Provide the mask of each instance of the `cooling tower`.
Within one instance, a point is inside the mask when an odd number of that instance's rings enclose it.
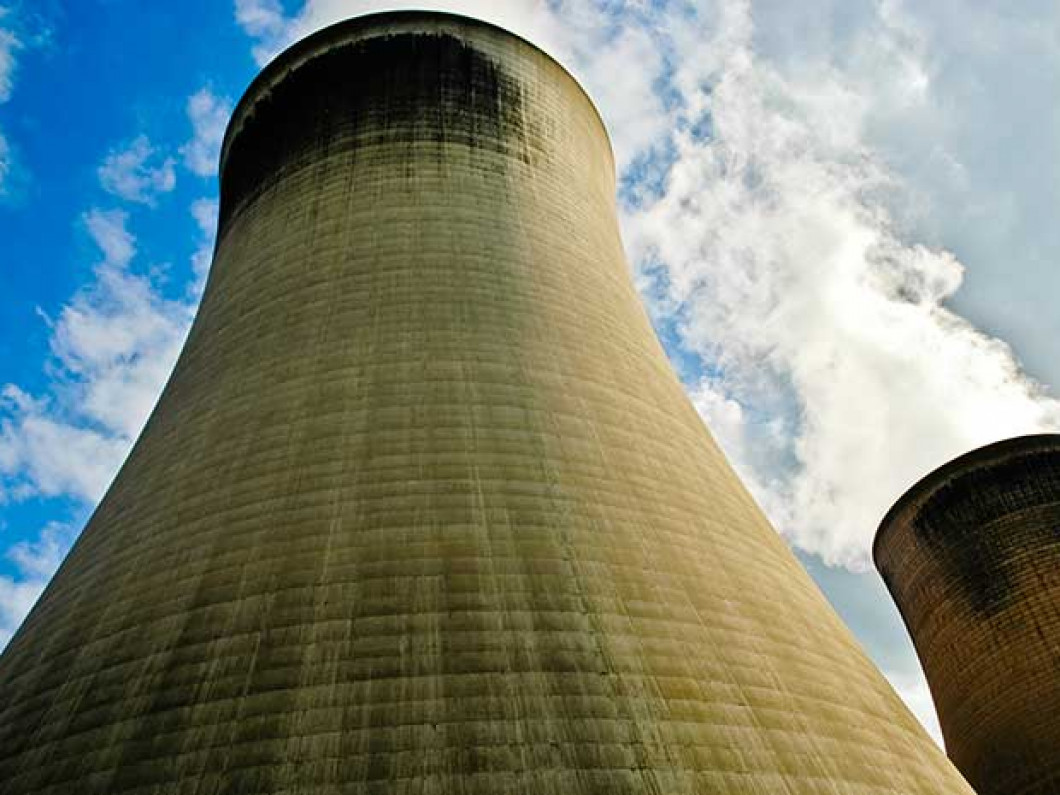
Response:
[[[1045,795],[1060,792],[1060,434],[1015,438],[972,451],[928,475],[901,498],[883,521],[874,545],[875,562],[900,610],[914,642],[932,692],[949,755],[980,795]]]
[[[616,224],[614,163],[602,121],[576,82],[544,53],[501,29],[445,14],[395,13],[352,20],[306,39],[266,68],[236,109],[224,143],[219,240],[202,305],[173,375],[135,448],[68,558],[0,661],[0,778],[3,793],[90,795],[381,794],[534,795],[731,793],[928,794],[971,792],[860,650],[735,477],[673,374],[632,285]]]

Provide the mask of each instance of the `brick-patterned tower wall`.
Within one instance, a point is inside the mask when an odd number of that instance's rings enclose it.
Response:
[[[881,525],[874,548],[875,562],[900,610],[915,645],[932,692],[949,755],[980,795],[1042,795],[1060,792],[1060,435],[1037,435],[1004,441],[966,454],[927,476],[900,499]]]
[[[141,438],[71,554],[0,660],[0,791],[8,795],[234,795],[238,793],[537,795],[689,793],[969,794],[967,786],[864,655],[735,477],[672,372],[633,287],[617,228],[612,154],[600,117],[575,81],[547,55],[501,29],[451,16],[413,13],[371,16],[328,29],[295,46],[266,69],[236,109],[224,146],[220,235],[205,296],[178,365]]]

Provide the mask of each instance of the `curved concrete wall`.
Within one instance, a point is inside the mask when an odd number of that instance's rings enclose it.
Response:
[[[175,372],[134,451],[59,573],[0,661],[0,789],[13,793],[564,793],[968,793],[966,786],[865,657],[740,484],[681,390],[632,286],[615,222],[613,157],[597,112],[571,77],[533,46],[490,26],[445,15],[388,14],[346,23],[307,40],[266,69],[235,113],[225,145],[220,239],[202,306]]]
[[[876,563],[904,618],[927,676],[950,756],[980,795],[1043,795],[1060,791],[1060,435],[1041,435],[1013,439],[976,450],[945,465],[914,486],[891,511],[879,529],[874,552]]]

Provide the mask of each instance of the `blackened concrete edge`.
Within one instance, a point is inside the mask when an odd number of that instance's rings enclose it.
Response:
[[[230,150],[237,139],[247,117],[253,114],[254,108],[260,98],[285,79],[289,72],[327,50],[330,46],[361,32],[377,27],[383,36],[387,26],[404,23],[409,24],[419,21],[426,23],[449,23],[463,26],[478,27],[500,33],[513,39],[542,55],[562,72],[583,96],[599,122],[610,152],[613,173],[616,169],[613,142],[600,110],[581,82],[551,54],[529,40],[498,25],[471,17],[448,12],[419,10],[415,11],[383,11],[355,16],[321,29],[291,45],[271,60],[250,83],[232,113],[223,138],[218,171],[223,182],[225,165]]]
[[[1033,434],[1010,438],[974,449],[951,460],[924,476],[902,494],[881,520],[872,544],[872,555],[877,571],[881,571],[880,554],[894,528],[903,524],[903,520],[910,512],[914,512],[942,486],[965,474],[996,465],[1024,454],[1053,449],[1060,451],[1060,434]]]

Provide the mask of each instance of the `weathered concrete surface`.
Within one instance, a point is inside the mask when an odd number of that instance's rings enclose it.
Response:
[[[950,756],[980,795],[1053,795],[1060,792],[1060,435],[1039,435],[1013,439],[973,451],[926,476],[897,503],[880,527],[874,550],[875,561],[902,614],[917,649],[931,689]]]
[[[222,231],[203,305],[171,381],[135,450],[56,578],[0,661],[0,781],[11,794],[458,793],[462,795],[620,793],[969,793],[965,785],[865,657],[739,483],[681,390],[633,289],[615,223],[613,160],[601,121],[575,82],[544,54],[501,30],[447,16],[412,14],[349,23],[310,39],[269,67],[237,109],[224,150]]]

